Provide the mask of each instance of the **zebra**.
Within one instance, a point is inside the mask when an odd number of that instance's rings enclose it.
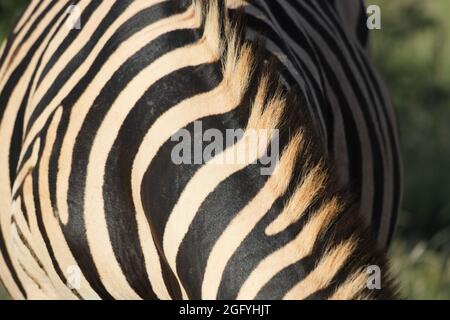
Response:
[[[76,0],[54,1],[32,0],[17,22],[0,55],[0,277],[9,294],[15,299],[388,299],[397,297],[384,249],[392,233],[399,199],[401,174],[394,112],[381,79],[368,60],[366,34],[357,32],[363,11],[340,9],[342,1],[196,0]],[[280,158],[272,175],[261,175],[259,164],[173,164],[170,156],[176,142],[170,138],[181,129],[193,132],[193,122],[200,120],[205,128],[226,129],[279,129]],[[368,266],[378,266],[382,287],[372,291],[368,286]],[[222,151],[230,154],[240,145],[250,148],[246,134]],[[78,7],[81,28],[68,28],[73,6]],[[272,135],[258,141],[262,150],[268,150]],[[70,279],[74,270],[80,285],[74,285]]]

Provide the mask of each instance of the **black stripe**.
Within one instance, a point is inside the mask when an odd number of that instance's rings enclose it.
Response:
[[[202,166],[202,164],[186,164],[176,165],[171,160],[171,153],[177,142],[168,140],[159,150],[146,172],[143,181],[141,192],[144,209],[146,213],[159,251],[163,252],[162,240],[167,221],[180,195],[188,183]],[[246,93],[241,104],[231,111],[224,114],[215,115],[200,119],[205,129],[212,128],[225,130],[225,128],[243,128],[248,118],[250,102],[254,99],[258,86],[259,80],[252,78],[250,87]],[[186,99],[186,95],[193,90],[210,91],[222,81],[222,74],[219,65],[215,70],[211,70],[211,75],[197,73],[189,75],[187,81],[179,81],[170,86],[163,88],[160,92],[168,93],[169,102],[174,104],[173,99]],[[177,266],[181,266],[177,271],[180,276],[190,298],[200,297],[199,286],[202,272],[200,263],[193,265],[181,256],[177,258],[184,260]],[[190,255],[195,252],[195,256],[206,251],[199,246],[194,250],[180,248],[181,255]],[[190,267],[195,268],[198,273],[194,277],[190,275],[186,277],[185,271]],[[258,61],[264,54],[261,50],[255,49],[255,60]],[[189,239],[184,241],[181,245],[195,246]],[[194,129],[192,123],[185,128],[193,134]],[[160,99],[155,91],[155,100],[161,105]],[[233,199],[233,205],[239,203],[240,199]],[[256,70],[253,74],[256,76],[260,73]],[[180,88],[178,83],[183,84]],[[260,67],[264,68],[264,63]],[[194,79],[189,82],[189,78]],[[203,147],[207,146],[203,143]],[[202,242],[202,246],[206,244]]]
[[[142,298],[155,298],[146,274],[145,264],[139,243],[136,221],[130,214],[134,214],[130,181],[132,161],[131,156],[136,153],[139,146],[139,138],[160,113],[148,106],[149,101],[144,98],[135,107],[130,115],[131,119],[125,122],[108,159],[106,172],[104,189],[105,203],[105,209],[112,245],[117,258],[129,282]],[[102,90],[94,103],[95,108],[91,109],[78,136],[74,149],[73,167],[70,178],[70,186],[68,197],[68,202],[80,204],[84,202],[84,193],[79,191],[84,189],[90,150],[94,141],[95,134],[115,99],[138,73],[161,56],[169,52],[194,42],[198,37],[198,30],[180,30],[165,34],[150,43],[124,63]],[[150,89],[148,95],[155,94],[159,97],[161,92],[167,85],[166,81],[162,80]],[[83,212],[82,205],[77,205],[76,209],[72,207],[70,211],[70,218]],[[119,147],[124,141],[126,145],[125,150]],[[131,136],[127,136],[127,130],[132,130]],[[146,114],[150,119],[145,122]],[[148,16],[153,20],[155,15]],[[123,246],[125,242],[129,246]]]
[[[316,121],[315,126],[320,133],[319,136],[322,142],[328,141],[331,144],[334,125],[333,118],[333,114],[330,106],[323,93],[325,87],[319,63],[317,61],[316,51],[310,40],[301,30],[295,35],[296,43],[304,49],[306,53],[310,56],[312,61],[316,61],[317,70],[315,71],[320,75],[320,79],[316,79],[307,65],[303,63],[301,59],[297,59],[296,55],[291,53],[292,52],[281,40],[273,28],[264,21],[249,14],[245,17],[246,21],[247,30],[256,30],[276,44],[282,51],[287,52],[293,66],[297,68],[300,75],[304,77],[305,87],[300,86],[295,79],[290,70],[286,68],[278,68],[282,75],[288,82],[291,88],[298,87],[307,99],[309,111],[316,116],[312,119],[318,119],[323,118],[326,124],[325,128],[321,125],[320,121]],[[277,66],[282,66],[281,61]],[[322,151],[327,153],[326,148]]]
[[[63,13],[66,7],[63,7],[53,18],[49,23],[43,32],[31,47],[27,54],[22,60],[14,71],[9,78],[0,94],[0,122],[2,121],[3,117],[6,107],[8,101],[19,80],[20,80],[28,66],[29,63],[32,59],[40,45],[56,22],[61,14]]]
[[[311,168],[323,158],[320,142],[315,136],[315,130],[305,108],[299,108],[302,104],[288,95],[288,103],[284,112],[286,116],[294,117],[295,110],[301,110],[292,122],[288,124],[285,132],[281,132],[280,141],[280,150],[284,150],[294,132],[301,127],[309,144],[303,147],[302,154],[297,161],[287,191],[276,200],[270,209],[251,231],[231,257],[224,270],[218,294],[218,299],[235,299],[244,282],[259,263],[270,254],[292,241],[311,216],[325,200],[327,194],[335,194],[331,187],[316,195],[302,217],[295,223],[276,235],[268,236],[264,233],[267,226],[278,217],[288,200]],[[256,184],[256,188],[261,189],[263,180],[258,177],[259,172],[253,171],[253,174],[248,174],[246,178]],[[284,282],[292,283],[295,278],[282,277]],[[283,289],[281,285],[279,295]],[[308,266],[303,264],[303,268]]]
[[[19,109],[14,126],[13,133],[11,141],[9,154],[9,158],[10,180],[12,185],[14,184],[16,176],[20,154],[22,147],[22,142],[24,123],[24,117],[26,108],[29,102],[30,95],[37,72],[42,62],[43,57],[48,49],[51,42],[64,24],[64,20],[62,20],[53,33],[49,39],[39,58],[37,62],[34,66],[30,66],[34,69],[33,73],[28,82],[28,86]]]
[[[376,131],[369,111],[367,105],[367,103],[361,90],[360,85],[356,80],[350,67],[346,62],[347,60],[343,54],[338,50],[332,51],[342,63],[341,65],[346,76],[346,77],[354,90],[353,91],[359,103],[368,127],[373,153],[374,190],[373,212],[380,212],[382,206],[383,190],[383,176],[384,170],[382,154],[378,140],[375,134]],[[315,22],[314,20],[302,6],[298,4],[297,9],[302,10],[303,16],[311,25],[312,29],[317,30],[318,34],[320,34],[326,42],[330,49],[339,47],[336,42],[321,25]],[[335,74],[330,70],[328,77],[331,78]],[[323,57],[323,65],[326,65],[326,61]]]
[[[308,168],[319,159],[314,159],[307,167],[305,158],[299,159],[296,171],[292,178],[287,192],[277,199],[270,209],[251,231],[241,243],[228,262],[223,274],[221,283],[218,294],[218,299],[236,299],[240,289],[251,273],[263,259],[290,243],[301,231],[312,215],[316,213],[323,203],[327,201],[329,194],[335,194],[335,191],[331,188],[324,190],[314,198],[312,202],[298,221],[287,228],[284,231],[272,236],[267,236],[265,232],[267,226],[277,218],[286,204],[301,180],[306,174]],[[280,271],[281,274],[275,276],[272,280],[279,285],[277,291],[271,293],[275,296],[284,294],[287,290],[286,286],[290,286],[300,277],[302,277],[305,271],[310,271],[314,264],[309,262],[309,259],[301,259],[289,270],[284,270]],[[311,146],[310,151],[303,152],[313,157],[317,157]],[[263,296],[265,288],[263,286],[261,293]],[[267,285],[271,286],[270,281]]]
[[[389,116],[386,109],[381,103],[390,98],[383,95],[380,88],[380,82],[374,77],[374,72],[367,59],[364,52],[358,47],[352,46],[335,15],[335,12],[330,8],[330,4],[326,2],[319,8],[324,8],[328,13],[324,20],[330,19],[334,23],[334,27],[338,32],[352,57],[352,61],[354,61],[361,73],[360,74],[363,79],[371,100],[379,107],[375,109],[375,116],[379,131],[380,131],[381,139],[384,143],[385,147],[391,149],[393,160],[393,171],[399,170],[400,165],[398,155],[398,147],[395,146],[396,138],[393,132],[394,124]],[[372,221],[373,219],[373,228],[378,234],[380,227],[382,215],[389,214],[395,218],[399,199],[400,187],[398,181],[398,173],[393,173],[397,177],[393,177],[395,192],[392,203],[390,203],[391,208],[390,213],[381,211],[381,207],[374,207]],[[390,125],[387,125],[385,131],[382,127],[382,124],[390,121]],[[386,141],[386,131],[390,139]],[[391,235],[393,231],[386,231]],[[317,3],[312,4],[317,6]],[[383,122],[381,119],[383,116]]]
[[[134,34],[151,23],[163,18],[176,12],[182,12],[182,8],[171,3],[171,5],[161,5],[152,7],[142,11],[121,26],[104,47],[88,72],[80,81],[63,102],[64,110],[57,140],[55,143],[55,150],[60,150],[63,137],[68,124],[70,109],[82,93],[118,46]],[[84,223],[83,211],[77,209],[84,203],[74,202],[72,195],[74,189],[72,187],[69,191],[68,200],[70,204],[69,223],[64,228],[64,232],[76,259],[89,282],[101,297],[111,298],[102,284],[89,250],[85,232]],[[56,188],[57,158],[58,152],[54,152],[50,166],[50,192],[53,204],[56,205]],[[130,75],[135,74],[139,71],[136,64],[127,72],[131,72]],[[149,47],[146,51],[140,53],[144,57],[151,57]],[[111,91],[104,91],[103,96],[111,99]],[[76,189],[79,185],[73,184],[73,178],[71,175],[71,185]],[[81,156],[76,151],[73,156]],[[142,292],[143,297],[148,293]],[[118,11],[115,15],[121,14]],[[79,162],[75,161],[74,166]],[[143,63],[147,62],[144,58]],[[113,91],[119,94],[119,91]]]
[[[177,258],[178,274],[186,289],[190,298],[195,299],[201,299],[201,287],[208,258],[215,243],[233,218],[253,199],[266,182],[268,177],[260,174],[261,167],[257,165],[250,165],[232,175],[223,181],[208,195],[196,214],[183,241],[180,246]],[[213,116],[201,119],[204,131],[210,128],[222,131],[224,137],[227,129],[244,129],[249,115],[242,117],[247,111],[256,94],[259,81],[254,79],[253,85],[247,93],[239,107],[223,115]],[[280,141],[280,150],[286,145],[290,135],[298,128],[300,121],[305,121],[301,124],[306,123],[305,118],[299,116],[299,120],[294,120],[294,126],[288,126],[290,130],[281,132]],[[285,115],[295,118],[295,113],[303,106],[294,99],[288,99],[292,105],[289,111],[285,110]],[[193,129],[191,124],[187,129],[193,134]],[[232,142],[227,141],[226,147],[230,147]],[[234,123],[223,119],[235,119]],[[227,279],[227,283],[236,281],[233,279]],[[186,168],[181,168],[180,172],[185,172]],[[298,176],[303,172],[299,169]],[[248,260],[241,260],[240,264]],[[298,181],[295,177],[292,181]]]
[[[67,36],[66,36],[61,44],[48,60],[40,76],[36,86],[36,90],[39,88],[41,83],[48,73],[53,66],[55,65],[62,55],[68,48],[77,38],[81,33],[79,30],[71,30]],[[93,0],[89,4],[83,12],[81,16],[81,20],[85,24],[87,24],[92,15],[102,2],[99,0]]]
[[[62,229],[70,249],[77,263],[89,284],[101,298],[109,300],[113,298],[108,292],[101,281],[88,245],[85,231],[83,213],[69,216],[69,223],[65,226],[62,225]],[[114,20],[122,14],[132,2],[123,0],[115,3],[98,27],[90,41],[85,46],[69,63],[59,76],[55,82],[38,105],[42,110],[35,113],[35,119],[39,114],[46,107],[48,102],[54,97],[74,70],[81,65],[98,40]],[[88,74],[84,76],[72,90],[63,102],[63,113],[54,145],[49,167],[49,174],[50,194],[52,206],[56,208],[56,177],[58,165],[58,159],[63,139],[68,123],[68,115],[70,109],[87,86],[99,70],[99,69],[104,62],[89,70]],[[102,56],[97,57],[96,61],[106,61],[110,54],[110,50],[113,52],[118,45],[127,38],[125,38],[114,46],[105,46]],[[28,131],[34,120],[30,119]],[[69,203],[69,208],[76,204]]]
[[[23,29],[29,22],[29,21],[33,15],[32,11],[29,16],[18,31],[15,33],[11,32],[7,39],[6,45],[0,57],[0,66],[4,65],[5,60],[9,53],[15,40],[20,33],[21,33]],[[13,28],[15,28],[19,22],[23,17],[25,13],[25,8],[21,13],[19,17],[17,18]],[[36,11],[43,3],[43,1],[40,1],[34,11]],[[29,6],[32,4],[30,3],[27,5]]]
[[[9,100],[12,93],[28,67],[30,61],[31,61],[40,45],[65,9],[64,7],[51,21],[47,26],[44,31],[30,49],[25,57],[14,71],[8,80],[0,95],[0,122],[2,121],[3,113],[6,108],[6,105]],[[18,160],[21,146],[20,142],[22,138],[23,128],[23,119],[26,106],[25,104],[28,99],[29,93],[32,83],[29,82],[28,89],[20,107],[15,124],[12,143],[10,149],[13,153],[9,155],[10,164],[9,165],[9,172],[11,189],[14,183]],[[19,141],[19,144],[13,143]]]
[[[15,36],[16,35],[20,34],[27,25],[29,25],[29,23],[32,18],[40,8],[45,2],[46,1],[38,1],[37,5],[36,5],[30,13],[29,15],[20,28],[15,32]],[[22,18],[26,11],[25,9],[21,12],[20,18],[17,19],[15,26],[19,23],[20,19]],[[27,9],[31,4],[31,2],[29,2],[27,6]]]
[[[12,262],[5,244],[5,239],[1,227],[0,230],[0,252],[5,262],[6,266],[12,277],[13,282],[15,283],[22,295],[26,298],[27,298],[27,294],[20,280],[19,279],[14,267],[13,266]]]
[[[258,293],[255,298],[257,300],[281,300],[289,291],[296,284],[302,280],[304,280],[307,275],[313,268],[315,262],[311,256],[307,256],[282,270],[278,273],[264,285]]]
[[[347,47],[352,58],[352,62],[354,59],[356,62],[355,66],[357,66],[360,70],[362,79],[367,89],[368,97],[375,102],[377,102],[377,108],[375,109],[375,113],[373,117],[375,121],[374,120],[374,124],[378,127],[380,134],[380,142],[384,141],[387,147],[387,141],[394,141],[395,137],[393,133],[394,128],[394,124],[391,123],[391,126],[386,129],[386,130],[380,127],[384,122],[380,121],[381,117],[380,112],[382,112],[386,119],[392,118],[386,115],[386,109],[380,108],[380,103],[388,99],[380,93],[378,89],[379,83],[375,78],[374,80],[369,64],[365,55],[361,48],[352,46],[349,41],[343,33],[342,29],[339,25],[335,28],[332,26],[338,24],[335,17],[331,20],[324,18],[324,13],[326,10],[329,14],[326,15],[333,15],[334,11],[330,13],[330,5],[331,4],[325,1],[319,5],[316,3],[301,3],[305,5],[311,5],[316,7],[315,11],[319,11],[316,13],[323,18],[321,23],[325,23],[327,27],[326,30],[331,28],[330,32],[334,31],[332,38],[339,34],[343,37],[344,43]],[[391,214],[387,212],[381,213],[381,206],[382,204],[379,200],[373,203],[381,203],[380,208],[374,207],[375,216],[378,213],[379,217],[383,214]],[[398,149],[395,145],[391,145],[388,147],[392,148],[392,153],[394,158],[399,157],[398,156]],[[399,167],[399,159],[394,159],[394,167]],[[394,202],[399,202],[399,196],[394,194]],[[381,185],[382,181],[380,177],[378,184],[380,190],[383,186]],[[389,136],[390,140],[387,140],[385,135],[387,130],[389,132]],[[286,25],[286,19],[281,19],[280,17],[279,21]],[[396,211],[395,206],[396,205],[392,205],[392,211]],[[375,88],[377,95],[374,96],[373,88]],[[382,168],[384,173],[388,173],[383,170],[388,170],[388,168]],[[292,26],[286,29],[290,30],[296,26]],[[396,177],[394,179],[398,179],[398,173],[395,173]],[[296,37],[298,34],[300,30],[296,30]],[[374,226],[380,224],[374,221]],[[310,16],[309,20],[317,19],[317,17],[313,19]],[[259,7],[262,11],[263,9],[259,3]],[[376,159],[375,157],[375,163],[380,163]],[[396,190],[397,195],[401,191]],[[301,4],[297,3],[294,5],[298,6]],[[298,12],[303,14],[304,10]],[[398,181],[396,181],[397,187],[398,190]],[[351,169],[355,166],[350,166]],[[379,174],[374,176],[379,177]],[[374,101],[376,97],[378,100]],[[385,195],[379,194],[383,197]],[[277,4],[271,4],[274,6]],[[374,86],[371,86],[373,82]],[[330,147],[332,142],[330,141]],[[346,133],[347,137],[349,135]],[[255,5],[258,6],[258,3]],[[330,131],[327,132],[330,134]],[[381,156],[381,150],[380,153]]]
[[[216,242],[224,230],[234,217],[246,206],[262,187],[267,178],[259,174],[259,167],[249,166],[234,174],[219,184],[215,190],[211,190],[211,192],[202,204],[190,226],[189,230],[181,244],[177,258],[178,273],[191,299],[201,299],[201,288],[208,258]],[[201,120],[206,125],[210,122],[214,123],[221,120],[220,117]],[[236,277],[227,280],[235,281]],[[193,130],[191,127],[189,131]]]
[[[350,43],[335,16],[328,6],[324,6],[325,10],[328,10],[329,14],[328,15],[334,23],[335,29],[339,31],[341,38],[346,46],[347,50],[351,55],[356,65],[360,72],[360,76],[363,78],[365,86],[375,107],[375,122],[378,126],[382,142],[386,148],[390,147],[392,153],[392,157],[396,157],[397,152],[392,143],[388,146],[388,142],[385,136],[387,131],[391,142],[395,142],[394,136],[393,138],[392,127],[388,125],[386,130],[383,130],[382,125],[382,121],[380,118],[380,108],[383,115],[383,120],[389,121],[389,117],[386,113],[386,109],[380,104],[383,100],[383,96],[379,87],[379,83],[374,77],[372,70],[371,70],[367,60],[358,48],[354,48]],[[372,228],[378,235],[380,230],[382,217],[390,212],[382,212],[383,202],[381,201],[379,205],[373,207],[372,218]],[[394,171],[398,161],[394,159]],[[373,91],[375,87],[376,92],[376,96],[375,98]],[[383,188],[382,183],[380,179],[380,188]],[[390,204],[391,206],[396,205]],[[378,204],[378,202],[373,203]]]
[[[360,13],[357,26],[356,33],[360,43],[363,48],[367,49],[369,40],[369,31],[367,27],[367,15],[365,10],[364,1],[362,0],[360,2]]]
[[[50,17],[47,17],[49,13],[57,3],[57,1],[50,1],[47,6],[39,15],[35,20],[28,30],[24,37],[22,39],[17,48],[19,49],[24,43],[26,43],[32,34],[37,28],[41,22],[46,21]],[[53,16],[53,19],[60,16],[65,10],[60,10],[56,15],[57,16]],[[65,9],[71,4],[69,3],[64,6]],[[45,31],[42,33],[46,35],[46,32]]]
[[[30,117],[25,133],[28,134],[31,127],[39,116],[61,89],[67,81],[83,63],[94,47],[102,36],[110,26],[112,22],[118,18],[127,8],[132,2],[132,0],[122,0],[124,1],[119,1],[114,4],[104,19],[100,23],[89,41],[67,64],[63,71],[57,76],[48,90],[39,102]],[[96,59],[105,59],[109,56],[100,56]],[[116,48],[121,42],[118,42],[115,47]],[[106,49],[102,49],[105,54]],[[105,48],[109,47],[105,45]]]
[[[105,205],[107,216],[108,226],[115,251],[123,268],[127,269],[128,262],[122,260],[124,253],[119,237],[114,237],[115,234],[122,233],[127,229],[128,237],[134,237],[138,234],[134,218],[130,219],[125,213],[130,211],[133,207],[130,177],[134,158],[147,131],[162,113],[172,106],[192,96],[211,90],[217,83],[213,79],[217,77],[218,68],[217,64],[191,67],[181,69],[172,74],[165,77],[159,81],[148,90],[128,116],[121,129],[109,156],[106,168],[120,168],[120,175],[110,170],[106,172],[104,188]],[[207,85],[197,85],[205,79],[207,79]],[[179,39],[188,39],[188,37],[181,37],[175,36]],[[177,42],[171,40],[172,44]],[[138,238],[135,243],[139,243]],[[160,96],[163,91],[163,97]]]
[[[28,212],[25,210],[22,211],[24,218],[28,225],[29,227],[29,221]],[[25,204],[24,200],[23,193],[21,195],[20,202],[21,208],[25,208]],[[14,197],[11,199],[15,199]],[[21,191],[20,188],[19,190]]]
[[[33,195],[34,205],[36,216],[36,220],[39,231],[45,244],[46,248],[56,272],[58,276],[65,285],[67,280],[57,260],[54,252],[43,221],[43,215],[39,198],[37,196],[40,194],[39,189],[39,182],[40,166],[42,157],[38,156],[39,160],[32,174],[33,190]],[[52,115],[47,121],[45,125],[40,136],[41,140],[46,142],[41,144],[39,154],[41,155],[45,147],[48,142],[46,141],[49,127],[55,115]],[[80,295],[77,290],[71,290],[78,298],[82,299]],[[48,212],[45,214],[56,214],[53,212]]]
[[[144,176],[141,191],[143,206],[153,233],[156,244],[159,252],[163,252],[162,244],[163,234],[168,218],[180,195],[189,181],[195,174],[200,169],[201,165],[176,165],[170,161],[171,152],[176,143],[169,140],[162,146],[153,160]],[[151,102],[157,110],[161,110],[157,114],[161,114],[161,111],[181,101],[198,94],[212,90],[219,84],[222,79],[219,65],[206,66],[197,68],[187,68],[176,73],[171,77],[171,81],[164,82],[172,85],[157,88],[147,97],[147,101]],[[163,92],[166,99],[157,98]]]
[[[378,88],[376,96],[374,92],[374,86],[376,90],[378,84],[376,80],[374,79],[370,69],[368,67],[367,58],[362,54],[360,50],[351,44],[342,27],[336,19],[335,15],[332,11],[328,11],[328,15],[324,17],[324,20],[332,18],[331,19],[334,23],[334,28],[338,33],[341,37],[340,38],[342,41],[351,57],[351,61],[355,63],[355,68],[358,68],[358,73],[364,82],[364,87],[368,93],[370,100],[375,108],[375,114],[376,122],[380,135],[382,141],[386,146],[385,132],[382,127],[382,123],[380,116],[379,109],[383,110],[381,103],[383,100],[383,96]],[[326,6],[324,6],[325,9],[330,9]],[[386,117],[385,112],[384,115]]]

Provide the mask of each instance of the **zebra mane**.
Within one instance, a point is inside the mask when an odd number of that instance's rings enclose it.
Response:
[[[358,214],[358,207],[354,197],[346,190],[341,190],[337,184],[335,170],[331,161],[324,156],[326,149],[319,137],[308,112],[301,107],[305,100],[297,90],[293,89],[286,91],[281,85],[275,63],[265,57],[261,41],[251,43],[245,40],[241,19],[232,22],[227,15],[227,5],[237,8],[242,1],[194,0],[195,10],[203,30],[202,41],[206,41],[212,53],[221,61],[223,78],[228,85],[230,98],[240,101],[252,91],[254,97],[243,115],[246,120],[246,128],[271,129],[279,129],[285,142],[278,168],[268,182],[274,193],[279,195],[288,194],[288,199],[277,218],[268,225],[265,232],[268,237],[276,235],[295,225],[301,224],[293,249],[299,254],[312,257],[314,268],[299,285],[295,287],[287,294],[286,298],[307,298],[311,293],[320,292],[333,299],[353,299],[392,298],[397,296],[389,274],[389,268],[384,253],[377,251],[373,236]],[[368,267],[375,265],[381,269],[382,290],[371,290],[367,289]],[[246,298],[244,291],[242,298]]]
[[[325,20],[336,8],[292,1],[298,8],[281,5],[270,12],[270,2],[262,11],[254,0],[110,1],[79,1],[78,15],[70,13],[71,3],[62,1],[48,2],[34,0],[23,13],[6,45],[0,47],[0,199],[0,279],[14,298],[117,299],[157,298],[230,299],[378,299],[397,297],[385,254],[377,250],[372,232],[359,215],[370,217],[379,231],[391,227],[384,214],[394,215],[399,198],[400,162],[392,117],[381,106],[391,107],[371,65],[356,55],[362,67],[354,67],[353,41],[342,41],[340,22]],[[285,24],[283,32],[271,31],[271,21],[287,17],[311,25],[310,33],[294,39],[300,46],[277,41],[304,25]],[[358,173],[363,200],[354,196],[350,186],[341,186],[334,164],[344,165],[346,161],[355,166],[343,173],[347,179]],[[309,100],[333,104],[336,96],[339,106],[330,110],[342,126],[317,125],[324,106],[312,105]],[[309,60],[305,79],[292,67],[284,68],[277,59],[282,55],[283,64]],[[313,84],[328,80],[335,94],[333,98]],[[328,50],[334,45],[343,49],[332,66]],[[335,146],[346,158],[332,160],[327,151]],[[78,29],[64,23],[83,18],[87,25]],[[73,270],[82,286],[68,285]],[[270,31],[250,41],[255,34],[248,29]],[[286,85],[305,82],[305,91]],[[383,111],[365,114],[364,105]],[[336,132],[336,138],[326,142],[326,133]]]

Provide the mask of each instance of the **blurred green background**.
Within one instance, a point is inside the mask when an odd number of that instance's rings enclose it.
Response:
[[[375,4],[380,6],[382,17],[382,30],[371,30],[372,56],[384,77],[391,92],[398,113],[401,132],[402,148],[405,170],[405,188],[402,209],[400,213],[395,239],[390,251],[394,271],[399,283],[403,297],[409,299],[450,299],[450,17],[450,0],[366,0],[366,5]],[[12,24],[27,0],[0,0],[0,41],[7,35]],[[0,297],[7,298],[0,287]]]
[[[385,79],[392,95],[399,119],[405,175],[403,201],[394,242],[390,254],[404,297],[412,299],[450,299],[450,106],[450,0],[366,0],[366,4],[376,4],[380,6],[382,17],[382,29],[371,31],[372,51],[373,57]]]

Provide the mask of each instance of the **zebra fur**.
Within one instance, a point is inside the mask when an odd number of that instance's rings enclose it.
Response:
[[[391,298],[395,296],[386,259],[358,214],[357,205],[347,190],[341,190],[336,181],[332,162],[323,153],[324,148],[300,92],[283,88],[278,76],[277,64],[268,58],[263,44],[245,42],[241,22],[231,22],[222,1],[124,1],[108,2],[81,0],[68,2],[31,1],[3,52],[0,70],[0,228],[0,277],[12,297],[34,299],[277,299],[305,299],[309,298],[350,299]],[[281,129],[281,160],[271,177],[260,176],[258,166],[233,165],[216,167],[208,164],[179,167],[168,163],[171,147],[170,136],[182,128],[192,129],[192,123],[200,118],[210,128]],[[68,4],[78,4],[91,19],[86,19],[85,34],[63,28]],[[382,290],[369,290],[367,268],[376,264],[382,271]],[[81,287],[73,288],[68,285],[67,270],[74,266],[81,270]],[[103,34],[95,35],[98,22],[103,17]],[[245,137],[224,152],[246,143]],[[86,46],[82,52],[77,40]],[[139,25],[142,17],[147,24]]]

